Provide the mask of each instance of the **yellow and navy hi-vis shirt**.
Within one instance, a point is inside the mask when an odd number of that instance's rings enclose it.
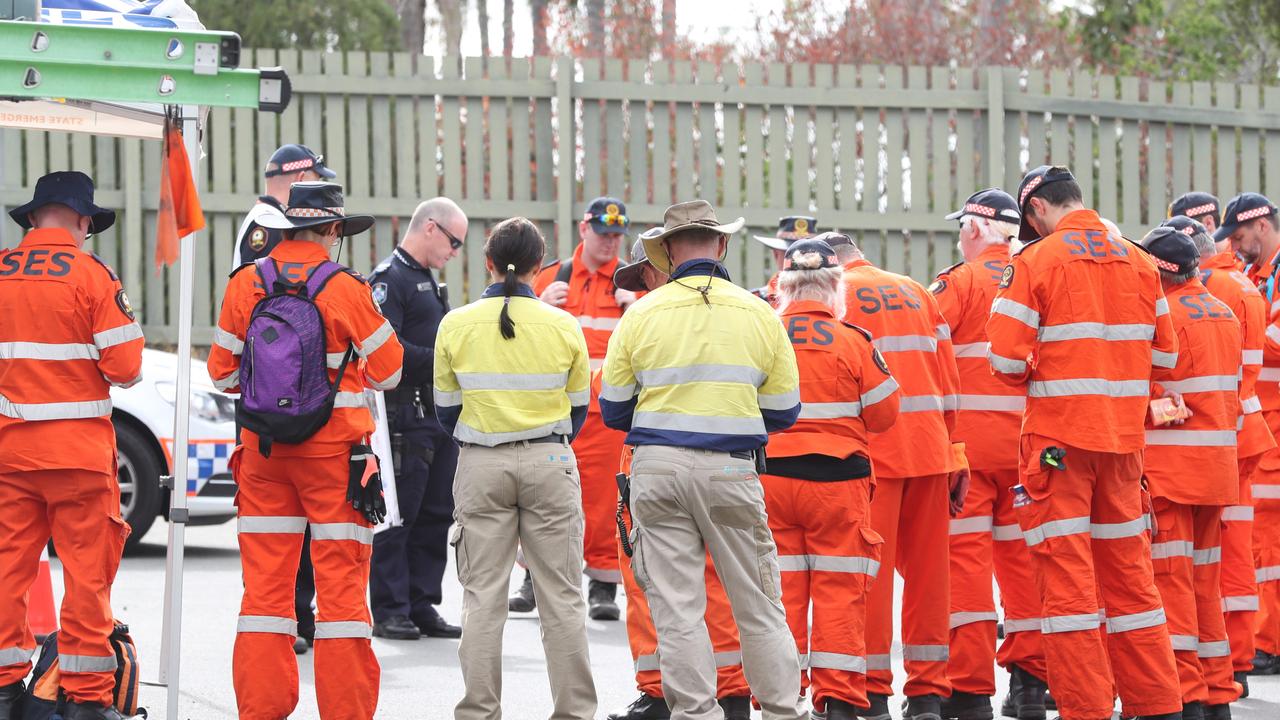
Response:
[[[500,283],[489,286],[479,300],[449,312],[440,323],[435,342],[434,399],[438,421],[459,441],[490,447],[505,443],[554,435],[576,436],[586,417],[590,391],[589,358],[585,339],[576,319],[564,311],[541,302],[526,284],[510,299],[509,314],[515,326],[515,338],[503,338],[498,321],[504,300]]]
[[[795,423],[801,408],[796,357],[782,323],[768,304],[731,282],[723,265],[709,260],[695,260],[680,265],[669,283],[651,292],[631,306],[612,335],[605,360],[600,403],[604,422],[612,428],[629,431],[626,442],[632,445],[668,445],[730,452],[759,449],[767,442],[767,434],[783,430]]]

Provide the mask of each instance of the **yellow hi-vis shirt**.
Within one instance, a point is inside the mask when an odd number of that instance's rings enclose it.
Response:
[[[499,328],[499,316],[504,301],[500,285],[491,285],[479,300],[447,313],[439,326],[434,349],[434,402],[439,421],[458,441],[491,447],[504,443],[556,435],[575,436],[585,418],[590,394],[589,358],[585,339],[576,319],[564,311],[541,302],[526,285],[510,301],[509,313],[515,327],[515,338],[503,338]]]
[[[600,402],[604,422],[610,427],[629,431],[626,442],[632,445],[670,445],[728,452],[761,449],[769,433],[784,430],[794,423],[800,411],[797,360],[782,323],[768,304],[731,282],[723,266],[708,260],[685,262],[673,275],[673,281],[651,292],[631,306],[611,336],[605,361]],[[710,285],[705,294],[698,289]]]

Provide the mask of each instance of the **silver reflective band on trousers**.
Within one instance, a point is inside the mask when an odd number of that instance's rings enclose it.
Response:
[[[554,709],[551,717],[557,720],[590,720],[598,709],[586,639],[586,608],[580,584],[583,562],[583,522],[580,487],[575,456],[568,444],[520,441],[496,447],[468,445],[461,448],[453,488],[456,524],[450,541],[455,550],[457,573],[463,588],[462,638],[458,652],[465,686],[464,696],[455,709],[456,720],[486,720],[499,717],[502,688],[502,636],[508,612],[507,593],[518,540],[533,578]],[[523,717],[516,703],[508,717]]]
[[[666,446],[639,446],[635,451],[632,466],[631,498],[634,523],[632,571],[649,604],[657,634],[663,689],[674,720],[719,720],[725,716],[716,701],[717,665],[704,619],[706,600],[703,545],[710,553],[729,600],[739,630],[744,674],[767,720],[799,720],[807,717],[800,704],[799,661],[781,601],[781,582],[776,547],[767,524],[762,487],[752,461],[732,457],[727,453]]]

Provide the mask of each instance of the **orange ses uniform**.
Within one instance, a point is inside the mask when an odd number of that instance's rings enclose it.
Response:
[[[363,388],[392,389],[401,376],[403,347],[373,301],[371,290],[358,275],[339,272],[314,299],[322,315],[331,382],[348,348],[353,347],[364,361],[348,365],[338,389],[332,417],[314,436],[297,445],[274,443],[269,459],[260,454],[257,435],[246,430],[231,469],[238,484],[239,541],[245,585],[233,658],[233,678],[240,718],[271,720],[291,715],[298,701],[298,671],[292,643],[296,632],[294,588],[304,530],[310,523],[312,556],[318,593],[314,664],[318,705],[322,717],[372,718],[377,704],[380,670],[370,644],[372,627],[366,599],[373,528],[346,500],[350,450],[375,429],[363,397]],[[257,269],[247,264],[233,273],[228,283],[207,367],[216,386],[230,392],[238,391],[241,352],[253,307],[265,294]],[[298,282],[329,255],[314,242],[284,239],[270,254],[283,280]]]
[[[902,629],[907,680],[904,691],[907,696],[950,695],[946,674],[949,642],[949,594],[938,590],[948,586],[949,473],[965,466],[963,447],[952,444],[959,380],[948,326],[933,296],[916,280],[876,268],[864,259],[845,264],[846,321],[868,330],[900,384],[899,419],[885,432],[871,434],[870,446],[878,483],[871,507],[872,528],[883,537],[882,562],[905,578]],[[891,695],[890,651],[893,637],[893,585],[887,573],[870,591],[867,625],[868,692]]]
[[[1236,269],[1236,259],[1229,251],[1202,260],[1200,278],[1209,292],[1229,307],[1240,323],[1243,342],[1240,394],[1243,425],[1237,436],[1237,462],[1239,477],[1239,498],[1236,504],[1222,510],[1222,529],[1221,594],[1234,672],[1246,672],[1251,669],[1255,652],[1254,639],[1254,620],[1259,606],[1255,575],[1252,538],[1254,513],[1252,494],[1252,480],[1261,456],[1277,446],[1264,417],[1256,386],[1262,367],[1268,312],[1266,301],[1247,277]]]
[[[993,377],[987,359],[986,320],[1004,268],[1009,263],[1009,243],[1001,242],[986,246],[976,259],[944,270],[930,288],[950,329],[961,385],[954,438],[963,442],[971,473],[969,491],[962,511],[950,521],[951,624],[948,676],[955,691],[988,696],[996,694],[994,667],[997,661],[1011,672],[1014,664],[1043,680],[1047,675],[1040,638],[1040,604],[1026,548],[1014,513],[1011,489],[1018,481],[1018,441],[1025,402],[1024,391]],[[993,570],[999,586],[1006,635],[996,656],[996,615],[991,583]]]
[[[828,307],[812,300],[789,304],[781,315],[798,362],[802,407],[798,421],[789,429],[771,437],[767,448],[769,473],[762,476],[769,527],[777,544],[786,618],[801,657],[801,686],[810,688],[815,710],[822,712],[831,698],[862,707],[868,705],[866,682],[866,594],[880,566],[881,537],[870,527],[869,509],[872,478],[868,445],[868,431],[886,431],[898,417],[898,386],[867,332],[840,322]]]
[[[1111,237],[1095,212],[1083,209],[1065,215],[1052,234],[1024,246],[1005,270],[987,326],[992,368],[1002,380],[1028,389],[1020,449],[1021,494],[1015,504],[1021,528],[1030,549],[1042,603],[1042,632],[1051,689],[1064,717],[1096,718],[1111,715],[1117,686],[1126,714],[1143,715],[1180,711],[1181,698],[1161,600],[1153,582],[1148,529],[1140,483],[1152,366],[1166,373],[1177,363],[1177,342],[1156,269],[1145,250],[1121,238]],[[1041,460],[1051,447],[1066,451],[1058,468]],[[1100,636],[1099,591],[1106,609],[1107,642]]]
[[[128,386],[140,380],[143,335],[116,275],[96,257],[78,248],[72,236],[63,229],[31,230],[17,248],[0,252],[0,455],[0,687],[18,682],[29,673],[35,642],[27,623],[27,593],[37,575],[41,552],[51,538],[56,542],[66,578],[59,642],[63,689],[72,701],[111,705],[116,659],[108,640],[113,627],[110,593],[129,528],[121,518],[109,386]]]
[[[1237,422],[1240,417],[1239,372],[1242,357],[1240,325],[1228,306],[1212,296],[1197,278],[1169,290],[1167,296],[1179,346],[1178,362],[1172,373],[1155,385],[1154,395],[1162,395],[1161,389],[1180,393],[1193,414],[1182,426],[1149,427],[1143,469],[1153,500],[1157,529],[1151,547],[1156,584],[1162,596],[1181,683],[1183,703],[1201,702],[1219,706],[1237,700],[1220,592],[1221,520],[1223,508],[1239,502],[1236,454]]]
[[[1256,580],[1259,603],[1255,623],[1255,646],[1257,650],[1273,655],[1280,655],[1280,447],[1262,454],[1254,473],[1251,488],[1254,511],[1254,522],[1252,538]],[[1257,389],[1266,422],[1274,435],[1280,434],[1280,294],[1275,286],[1280,280],[1280,253],[1262,266],[1250,268],[1248,276],[1257,285],[1269,307],[1269,323],[1266,330],[1262,369],[1258,378]]]
[[[622,453],[625,433],[605,427],[599,407],[598,393],[592,392],[585,423],[572,445],[577,459],[581,481],[585,523],[584,536],[584,573],[593,580],[616,584],[622,581],[616,549],[614,515],[617,496],[615,477]],[[565,266],[560,260],[542,269],[533,282],[534,293],[540,294],[557,279],[568,282],[569,290],[563,309],[576,317],[586,339],[592,372],[601,368],[607,350],[609,339],[624,310],[616,302],[613,275],[620,262],[615,258],[592,273],[583,260],[583,247],[580,243],[573,254],[567,280],[563,277]]]

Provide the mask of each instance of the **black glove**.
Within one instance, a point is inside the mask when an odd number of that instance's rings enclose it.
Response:
[[[349,479],[347,499],[357,511],[363,514],[366,519],[375,524],[381,523],[385,519],[387,511],[383,490],[378,458],[368,445],[357,445],[352,447],[349,463]]]

